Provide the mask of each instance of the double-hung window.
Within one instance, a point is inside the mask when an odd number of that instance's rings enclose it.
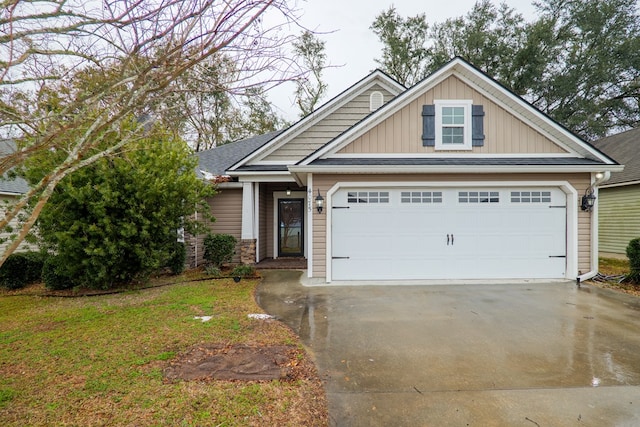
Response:
[[[435,100],[433,104],[423,105],[422,114],[423,124],[422,145],[426,147],[433,147],[437,150],[471,150],[475,147],[484,147],[484,110],[482,105],[472,105],[472,100]]]
[[[472,100],[451,100],[443,101],[435,100],[435,150],[472,150],[472,135],[471,120]]]

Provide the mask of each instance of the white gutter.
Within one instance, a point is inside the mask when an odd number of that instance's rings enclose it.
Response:
[[[591,265],[593,269],[590,271],[577,277],[578,284],[583,281],[591,279],[598,274],[599,270],[598,246],[599,246],[598,232],[599,210],[597,205],[596,208],[592,211],[591,224]],[[600,178],[597,173],[592,179],[592,183],[590,187],[592,189],[597,201],[598,193],[598,186],[603,183],[609,180],[611,176],[611,172],[605,171]]]
[[[640,180],[637,180],[633,181],[629,181],[611,184],[603,185],[599,187],[602,188],[604,189],[607,188],[612,188],[626,186],[635,185],[640,184]]]
[[[341,166],[331,165],[297,166],[290,166],[289,171],[293,173],[330,173],[353,174],[372,173],[376,174],[385,173],[401,173],[405,174],[418,173],[568,173],[602,172],[604,170],[611,172],[619,172],[623,170],[623,166],[619,165],[607,165],[601,164],[599,165],[508,165],[503,166],[497,165],[391,165],[387,166],[375,165],[345,165]]]
[[[365,173],[378,174],[425,174],[430,173],[434,174],[457,173],[473,174],[490,173],[515,173],[519,174],[526,173],[587,173],[601,172],[605,169],[608,173],[621,171],[625,166],[617,165],[559,165],[555,166],[543,165],[520,165],[516,166],[510,165],[506,166],[486,165],[413,165],[409,166],[403,165],[386,166],[372,165],[346,165],[342,166],[330,165],[316,165],[312,166],[298,165],[288,167],[298,184],[304,185],[307,173],[361,174]]]
[[[223,182],[216,184],[215,185],[216,188],[223,189],[241,189],[244,185],[240,182],[236,182],[231,181],[227,182]]]

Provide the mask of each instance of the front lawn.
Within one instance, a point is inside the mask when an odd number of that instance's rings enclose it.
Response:
[[[280,322],[248,319],[248,313],[261,313],[252,296],[258,280],[242,280],[239,284],[229,279],[181,283],[112,295],[70,298],[0,294],[0,426],[72,425],[199,426],[284,425],[299,426],[326,425],[326,404],[321,385],[317,377],[267,381],[167,381],[163,376],[164,369],[196,344],[299,345],[296,336]],[[194,316],[213,316],[205,323]]]

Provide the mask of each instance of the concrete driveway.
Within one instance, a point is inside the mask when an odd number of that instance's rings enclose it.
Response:
[[[640,299],[586,286],[578,289],[574,283],[419,286],[339,286],[305,287],[299,284],[301,271],[263,271],[264,281],[258,289],[257,300],[263,308],[292,327],[313,355],[326,385],[331,426],[639,426],[640,420]]]

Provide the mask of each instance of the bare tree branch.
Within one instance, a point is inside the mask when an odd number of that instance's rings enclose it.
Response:
[[[100,3],[86,3],[82,0],[2,0],[0,6],[0,133],[17,140],[18,150],[0,159],[0,174],[24,166],[47,150],[64,155],[6,214],[0,222],[1,230],[30,204],[31,209],[16,238],[0,258],[0,265],[28,234],[58,183],[71,173],[117,151],[139,135],[135,131],[122,132],[127,121],[153,112],[154,101],[176,95],[179,91],[174,82],[212,57],[222,55],[234,63],[236,71],[225,86],[226,90],[240,92],[255,86],[272,85],[295,78],[300,73],[294,60],[283,52],[295,38],[283,29],[296,23],[295,13],[286,0],[105,0]],[[114,132],[120,134],[117,144],[108,145]],[[275,25],[265,26],[266,17]]]

